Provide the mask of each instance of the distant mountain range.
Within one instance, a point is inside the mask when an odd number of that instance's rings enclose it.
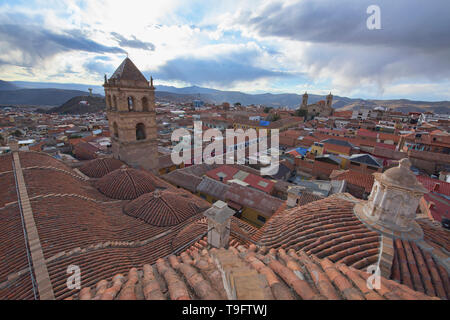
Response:
[[[239,102],[243,105],[263,105],[277,108],[286,106],[292,109],[298,108],[301,102],[301,95],[289,93],[277,94],[266,93],[262,94],[249,94],[237,91],[225,91],[195,86],[181,88],[159,85],[156,89],[156,101],[175,102],[190,102],[194,100],[201,100],[208,103],[220,104],[224,102],[234,103]],[[20,105],[43,106],[60,106],[72,98],[80,96],[87,96],[88,89],[93,88],[94,96],[101,97],[103,92],[102,86],[93,86],[78,84],[49,83],[16,81],[8,82],[0,80],[0,105]],[[341,110],[350,110],[362,108],[373,108],[379,106],[387,107],[404,112],[416,111],[420,112],[431,111],[438,113],[450,113],[450,101],[431,102],[402,99],[392,100],[374,100],[354,99],[346,97],[334,96],[333,101],[333,108]],[[326,98],[325,96],[309,94],[309,103],[315,103]]]

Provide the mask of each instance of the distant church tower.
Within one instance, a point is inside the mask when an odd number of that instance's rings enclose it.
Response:
[[[333,96],[331,93],[331,91],[328,96],[326,98],[326,105],[331,108],[332,108],[332,104]]]
[[[150,83],[127,56],[108,81],[106,74],[104,85],[107,113],[111,135],[112,147],[114,158],[121,160],[133,167],[139,167],[151,171],[155,171],[158,163],[156,117],[155,108],[155,89],[153,85],[153,78]]]
[[[308,96],[307,92],[305,92],[302,99],[302,103],[301,107],[306,107],[308,103]]]

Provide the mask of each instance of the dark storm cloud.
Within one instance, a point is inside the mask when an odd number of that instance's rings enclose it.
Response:
[[[283,6],[281,1],[271,4],[256,15],[249,12],[243,12],[238,19],[239,23],[246,25],[263,36],[272,36],[283,37],[295,40],[325,43],[333,43],[363,45],[402,46],[432,50],[450,47],[450,38],[448,34],[450,27],[450,0],[440,0],[427,1],[419,0],[338,0],[325,0],[321,1],[311,0],[305,0],[288,6]],[[381,30],[367,30],[366,22],[369,15],[366,11],[370,5],[378,5],[381,10]]]
[[[450,1],[446,0],[423,1],[419,0],[338,0],[324,0],[320,1],[304,0],[288,6],[276,1],[257,13],[243,12],[238,16],[236,23],[255,32],[263,37],[273,37],[311,43],[310,45],[302,47],[299,59],[309,69],[308,74],[313,78],[317,75],[328,77],[338,86],[342,86],[350,90],[361,85],[375,85],[381,93],[386,85],[400,81],[429,81],[438,82],[450,79]],[[366,23],[369,16],[366,9],[371,5],[379,5],[381,15],[381,30],[368,30]]]
[[[127,39],[123,36],[115,32],[112,32],[111,34],[119,44],[120,47],[124,47],[140,49],[152,51],[156,50],[155,49],[155,45],[149,42],[144,42],[138,39],[134,36],[132,36],[132,39]]]
[[[82,51],[102,54],[107,53],[126,53],[122,48],[106,46],[89,39],[88,36],[79,30],[70,30],[62,32],[57,32],[45,29],[35,25],[31,26],[25,26],[13,24],[0,24],[0,53],[7,55],[9,58],[7,63],[23,66],[33,66],[41,60],[44,60],[57,54],[62,52],[75,51]]]
[[[212,84],[229,85],[235,82],[242,81],[251,81],[263,78],[284,78],[294,76],[290,73],[266,69],[252,64],[252,61],[257,58],[258,54],[255,50],[244,50],[238,53],[222,54],[217,56],[213,59],[190,57],[177,58],[169,61],[154,73],[155,77],[166,80],[178,80],[196,84]]]

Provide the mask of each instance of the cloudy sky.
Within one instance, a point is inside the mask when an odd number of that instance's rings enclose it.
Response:
[[[314,93],[321,94],[331,92],[343,96],[381,99],[400,98],[427,100],[450,100],[450,0],[325,0],[207,1],[167,0],[161,1],[119,0],[0,0],[0,79],[92,84],[101,84],[105,73],[111,75],[127,54],[147,77],[153,75],[156,84],[183,86],[195,85],[253,93],[270,92]],[[366,22],[369,16],[366,9],[371,5],[379,5],[381,14],[381,30],[368,30]]]

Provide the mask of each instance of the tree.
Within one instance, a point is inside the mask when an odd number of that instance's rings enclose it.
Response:
[[[3,136],[0,134],[0,145],[4,146],[3,145],[5,144],[5,140]]]
[[[17,130],[14,131],[13,134],[15,137],[21,137],[22,136],[22,132],[21,131],[17,129]]]
[[[280,118],[281,120],[281,116],[279,114],[275,113],[270,115],[266,118],[268,122],[269,121],[274,122],[279,120]]]
[[[272,107],[265,107],[263,111],[265,113],[270,113],[270,111],[274,108]]]
[[[240,107],[241,105],[241,103],[239,102],[238,102],[234,103],[234,105],[235,109],[236,107]]]

